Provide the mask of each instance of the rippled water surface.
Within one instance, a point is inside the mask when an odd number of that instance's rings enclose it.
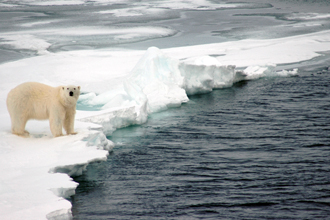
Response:
[[[146,124],[119,130],[110,137],[117,145],[107,161],[90,165],[84,175],[75,179],[80,184],[73,199],[73,213],[75,219],[330,219],[330,91],[329,86],[330,74],[326,67],[306,73],[302,70],[298,77],[284,78],[271,78],[237,84],[231,88],[220,90],[207,94],[189,97],[191,101],[180,108],[175,108],[165,112],[152,115]]]

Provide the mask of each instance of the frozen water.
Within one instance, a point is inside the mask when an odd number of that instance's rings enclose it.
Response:
[[[47,49],[52,44],[50,44],[44,40],[36,38],[35,36],[28,34],[23,34],[19,35],[15,34],[16,35],[3,35],[2,37],[5,41],[6,42],[1,42],[0,44],[5,45],[10,45],[16,48],[30,50],[35,51],[40,55],[48,53]]]
[[[3,10],[9,10],[0,15],[4,22],[1,30],[0,45],[2,50],[21,55],[32,51],[39,56],[0,64],[0,174],[0,216],[4,219],[69,219],[71,215],[71,203],[64,199],[72,195],[77,185],[70,177],[81,174],[89,162],[104,160],[114,145],[105,137],[116,129],[131,125],[144,123],[151,113],[162,111],[189,101],[188,95],[211,92],[213,90],[232,86],[236,82],[244,80],[253,80],[262,77],[286,77],[298,74],[299,63],[319,57],[330,48],[330,34],[328,30],[290,36],[285,35],[280,38],[229,40],[222,42],[217,38],[218,43],[193,45],[199,39],[186,37],[185,33],[173,28],[178,25],[171,19],[180,17],[178,10],[216,11],[228,8],[269,8],[269,4],[257,3],[222,3],[218,4],[213,1],[149,1],[141,3],[129,0],[115,1],[96,0],[93,4],[89,1],[7,1],[0,4]],[[26,139],[12,135],[10,131],[10,121],[5,102],[8,92],[17,85],[27,81],[36,81],[54,86],[65,84],[81,85],[82,93],[79,99],[75,125],[78,135],[52,138],[47,122],[28,121],[27,128],[32,137]],[[180,47],[159,49],[155,47],[139,50],[116,48],[108,48],[113,45],[157,38],[162,38],[175,35],[175,39],[186,38]],[[324,22],[328,19],[326,13],[312,14],[297,13],[285,18]],[[209,25],[220,24],[226,28],[236,26],[231,20],[215,20],[205,17],[212,21]],[[86,12],[86,18],[75,15],[74,10]],[[47,11],[52,4],[56,8],[53,15]],[[35,11],[25,13],[26,5]],[[283,69],[283,64],[290,64],[293,68]],[[72,8],[61,11],[61,4]],[[220,12],[225,15],[221,19],[226,19],[228,12],[224,10]],[[70,50],[78,48],[88,48],[84,50]],[[12,7],[19,11],[11,13]],[[244,32],[243,28],[238,28],[238,32]],[[142,25],[153,20],[157,22]],[[152,46],[149,40],[144,43]],[[192,40],[187,44],[187,38]]]
[[[1,130],[1,149],[5,149],[1,154],[1,172],[0,183],[1,181],[0,200],[1,206],[0,211],[2,219],[45,219],[46,216],[62,216],[65,220],[71,216],[71,206],[70,202],[64,199],[74,194],[77,185],[66,173],[53,173],[56,171],[65,171],[72,175],[80,175],[85,165],[93,160],[105,160],[108,153],[106,150],[97,150],[96,146],[85,147],[86,143],[80,140],[90,133],[86,127],[85,132],[78,129],[79,135],[75,136],[56,139],[51,138],[48,134],[42,134],[43,129],[39,129],[38,133],[32,132],[32,138],[26,139],[8,134],[8,131]],[[100,132],[98,137],[105,137]],[[110,141],[107,145],[111,146]],[[8,122],[7,126],[11,124]]]
[[[187,94],[193,94],[209,92],[216,88],[227,87],[238,81],[256,79],[261,77],[288,76],[297,74],[297,70],[275,70],[277,65],[257,65],[238,70],[231,65],[222,65],[229,62],[228,55],[233,60],[231,64],[237,62],[238,66],[243,66],[246,62],[264,64],[270,60],[281,63],[283,53],[268,53],[268,51],[276,51],[278,45],[285,44],[292,60],[297,62],[320,55],[313,51],[328,47],[329,32],[323,32],[316,34],[278,40],[266,40],[255,41],[247,46],[241,42],[199,46],[184,48],[175,48],[163,50],[153,47],[146,51],[90,51],[70,52],[45,55],[4,64],[0,66],[0,71],[3,77],[1,84],[1,152],[0,156],[1,182],[1,214],[6,219],[16,219],[23,215],[27,219],[44,218],[41,216],[70,216],[71,203],[63,199],[59,200],[57,196],[66,197],[73,194],[76,184],[66,175],[56,172],[66,173],[70,175],[79,175],[90,161],[104,160],[112,145],[110,141],[105,138],[105,134],[110,134],[116,129],[134,124],[144,123],[150,113],[165,110],[170,107],[179,106],[188,100]],[[77,111],[76,128],[78,135],[52,139],[47,122],[28,122],[27,129],[31,134],[31,138],[25,139],[10,134],[10,121],[5,105],[6,93],[18,83],[31,80],[47,83],[52,85],[71,82],[82,86],[83,93],[79,102],[89,105],[101,106],[99,111]],[[213,57],[205,56],[208,52],[212,54],[216,46],[218,51],[227,52],[226,56]],[[265,61],[259,57],[261,53],[268,54]],[[38,185],[33,179],[38,176]],[[260,45],[265,51],[261,51]],[[89,77],[93,72],[93,78]]]
[[[330,18],[330,14],[328,13],[294,13],[290,15],[285,17],[285,19],[292,20],[317,20],[326,19]]]
[[[275,72],[276,65],[256,66],[250,66],[241,71],[235,69],[233,65],[223,66],[215,57],[205,56],[192,58],[182,61],[165,55],[162,51],[154,47],[150,47],[138,62],[122,85],[122,87],[96,95],[95,93],[90,93],[82,95],[80,102],[90,106],[96,106],[103,105],[100,109],[109,109],[117,106],[128,107],[132,105],[137,106],[147,106],[146,112],[142,113],[146,116],[151,113],[162,111],[172,107],[177,107],[188,101],[187,95],[191,95],[209,92],[215,89],[230,87],[236,82],[243,80],[248,80],[266,77],[284,75],[288,76],[296,74],[298,71]]]

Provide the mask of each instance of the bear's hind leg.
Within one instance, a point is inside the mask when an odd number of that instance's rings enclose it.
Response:
[[[11,118],[12,126],[12,133],[17,135],[20,136],[27,137],[29,136],[29,132],[25,130],[25,127],[28,120],[25,118]]]

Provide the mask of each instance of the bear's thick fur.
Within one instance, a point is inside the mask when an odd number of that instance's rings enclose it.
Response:
[[[7,99],[7,107],[11,118],[12,128],[12,133],[21,136],[28,136],[29,134],[25,129],[27,121],[31,119],[44,120],[49,119],[50,129],[54,137],[63,136],[62,129],[63,126],[67,134],[76,134],[74,131],[74,122],[76,110],[76,105],[80,92],[80,86],[65,86],[53,87],[43,84],[35,82],[27,82],[17,86],[9,92]]]

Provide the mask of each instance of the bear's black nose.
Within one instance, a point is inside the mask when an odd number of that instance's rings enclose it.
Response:
[[[71,90],[69,94],[70,96],[74,96],[72,95],[74,94]]]

